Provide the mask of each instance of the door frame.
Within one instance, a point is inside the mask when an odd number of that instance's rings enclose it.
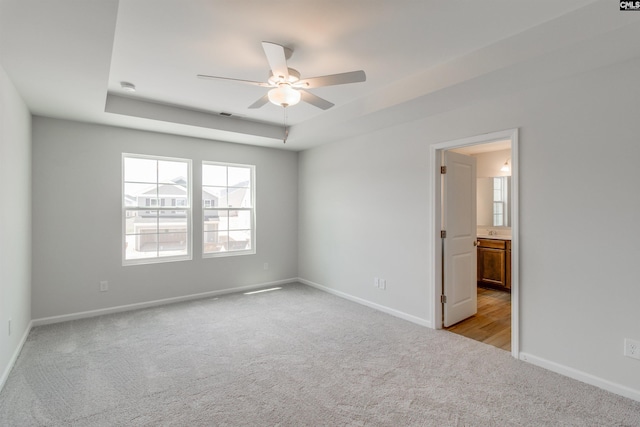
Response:
[[[430,148],[430,165],[433,173],[432,177],[431,200],[432,210],[431,215],[432,221],[431,228],[433,237],[429,243],[432,255],[431,266],[430,288],[433,302],[431,324],[434,329],[442,329],[442,306],[440,299],[442,288],[442,248],[440,235],[442,220],[442,183],[440,171],[442,152],[451,149],[510,139],[511,143],[511,201],[512,237],[511,246],[512,250],[511,285],[511,353],[513,357],[519,358],[520,345],[519,264],[519,193],[518,142],[518,128],[516,128],[433,144]]]

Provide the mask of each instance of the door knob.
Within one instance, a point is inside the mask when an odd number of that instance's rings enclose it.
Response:
[[[478,242],[475,240],[474,239],[473,244],[474,246],[478,246]]]

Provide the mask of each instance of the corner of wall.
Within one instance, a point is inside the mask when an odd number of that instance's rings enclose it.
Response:
[[[32,160],[31,115],[21,96],[2,66],[0,64],[0,181],[13,183],[0,188],[0,263],[0,350],[0,389],[4,384],[19,354],[31,328],[31,223],[32,201],[31,169]],[[6,201],[11,201],[10,206]]]

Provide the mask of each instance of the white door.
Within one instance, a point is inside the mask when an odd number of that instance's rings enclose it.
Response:
[[[443,228],[446,232],[446,236],[443,240],[443,291],[446,301],[443,305],[443,326],[447,327],[459,322],[477,313],[477,264],[476,241],[476,158],[449,151],[444,151],[444,164],[446,168],[446,173],[442,175],[443,185],[442,215],[443,221]]]

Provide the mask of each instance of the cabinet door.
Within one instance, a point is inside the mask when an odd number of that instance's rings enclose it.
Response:
[[[505,278],[506,266],[506,252],[501,249],[484,248],[480,247],[478,250],[478,281],[485,284],[495,285],[504,287],[506,284]]]

